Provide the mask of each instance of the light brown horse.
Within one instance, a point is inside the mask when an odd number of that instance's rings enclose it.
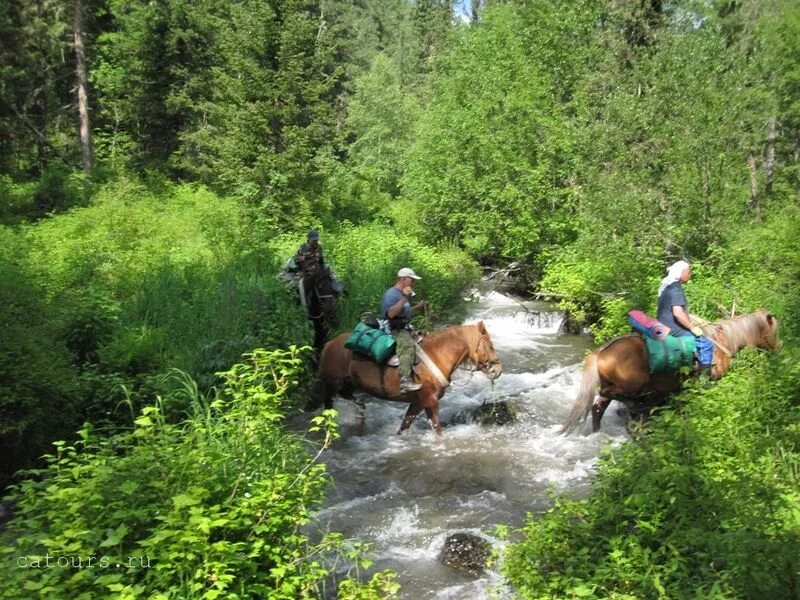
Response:
[[[603,414],[612,399],[622,402],[633,412],[643,404],[653,404],[664,400],[668,394],[680,391],[683,377],[678,373],[650,373],[646,346],[642,337],[630,334],[613,340],[587,356],[584,362],[583,378],[578,395],[561,433],[569,434],[592,413],[593,432],[598,431]],[[713,363],[710,373],[711,379],[718,380],[729,370],[732,357],[743,347],[754,347],[767,350],[779,350],[781,345],[777,332],[778,323],[773,315],[763,310],[714,323],[706,327],[705,334],[714,344]],[[599,386],[599,395],[595,400],[595,393]]]
[[[420,412],[424,408],[434,430],[441,434],[439,418],[439,401],[447,388],[422,361],[417,365],[414,380],[422,385],[420,390],[403,395],[400,391],[398,368],[380,365],[368,358],[352,352],[344,347],[344,342],[350,334],[343,333],[326,344],[321,355],[315,396],[306,408],[311,411],[324,402],[325,408],[332,408],[333,398],[337,393],[352,399],[353,389],[359,389],[375,397],[411,403],[399,428],[398,435],[408,428]],[[466,360],[493,380],[502,374],[502,364],[495,352],[491,338],[483,323],[451,327],[422,338],[421,347],[449,383],[455,369]]]

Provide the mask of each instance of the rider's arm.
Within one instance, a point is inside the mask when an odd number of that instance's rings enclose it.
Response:
[[[690,318],[683,305],[674,305],[672,308],[672,313],[677,323],[686,329],[691,331],[695,327]]]
[[[305,260],[305,249],[302,244],[294,256],[295,263],[298,267],[302,266],[302,265]]]
[[[402,295],[398,300],[398,301],[388,308],[386,312],[388,317],[392,319],[396,318],[402,314],[404,305],[408,300],[408,296]]]

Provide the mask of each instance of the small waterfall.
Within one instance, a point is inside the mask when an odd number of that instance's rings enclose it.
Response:
[[[572,404],[581,375],[582,358],[592,343],[587,337],[561,332],[564,315],[542,302],[523,301],[495,292],[474,296],[466,324],[483,320],[505,369],[493,386],[484,375],[459,372],[440,403],[444,437],[437,439],[423,413],[403,436],[394,435],[407,405],[367,398],[363,432],[359,425],[359,413],[352,402],[336,399],[343,436],[327,454],[327,465],[334,482],[326,507],[316,516],[323,527],[371,544],[376,570],[389,568],[398,572],[402,599],[477,599],[503,597],[503,578],[493,570],[477,578],[454,571],[437,561],[446,537],[456,532],[469,532],[482,536],[498,547],[503,544],[493,536],[495,525],[523,526],[527,513],[546,509],[550,504],[549,494],[554,490],[574,497],[585,494],[591,481],[594,463],[603,445],[627,439],[624,422],[611,407],[604,420],[602,432],[589,436],[561,436],[557,434]],[[515,405],[518,422],[502,427],[484,427],[463,417],[486,401],[504,400]]]

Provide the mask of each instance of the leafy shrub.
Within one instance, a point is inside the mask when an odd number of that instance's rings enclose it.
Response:
[[[39,282],[29,276],[22,266],[30,249],[24,237],[7,227],[0,227],[0,308],[0,320],[3,324],[0,339],[0,487],[5,487],[14,471],[23,466],[30,466],[35,459],[48,448],[53,438],[72,434],[81,422],[73,416],[78,412],[79,398],[70,352],[61,336],[62,322],[58,304],[47,301]]]
[[[303,532],[312,511],[321,499],[327,480],[324,467],[315,460],[337,434],[332,411],[315,418],[309,431],[318,438],[316,456],[311,454],[310,438],[287,432],[282,422],[303,361],[300,349],[284,351],[255,350],[223,375],[224,388],[209,402],[197,395],[190,379],[183,379],[193,397],[193,415],[181,424],[168,424],[158,404],[144,408],[131,429],[108,437],[98,435],[87,425],[74,446],[58,441],[45,469],[28,473],[29,477],[14,487],[10,499],[17,511],[3,539],[2,551],[8,563],[1,590],[5,598],[17,597],[22,589],[27,597],[204,598],[317,598],[319,586],[332,575],[333,558],[340,552],[361,567],[368,565],[361,552],[335,533],[314,542]],[[385,572],[364,586],[350,580],[345,597],[375,598],[396,588]]]
[[[800,438],[795,424],[800,413],[797,402],[800,380],[796,348],[782,358],[769,361],[751,350],[739,354],[735,369],[713,387],[696,386],[683,393],[681,411],[667,410],[654,420],[638,440],[604,456],[590,497],[582,501],[563,499],[523,529],[524,540],[510,548],[504,572],[522,597],[649,598],[795,597],[800,584],[794,558],[800,551],[800,497],[797,493],[800,468]]]
[[[429,306],[428,316],[420,320],[424,327],[432,328],[431,316],[443,320],[462,310],[461,293],[465,287],[478,279],[479,273],[477,266],[464,252],[454,247],[433,247],[426,245],[388,225],[377,223],[359,226],[344,223],[337,231],[323,233],[322,241],[326,263],[332,266],[336,275],[346,286],[347,294],[339,299],[337,311],[337,327],[342,331],[352,328],[362,313],[379,311],[381,297],[387,288],[394,284],[397,271],[404,266],[410,266],[423,278],[414,286],[419,299],[427,299]],[[270,240],[269,247],[276,254],[289,259],[299,247],[298,235],[285,235]]]
[[[19,224],[29,220],[37,220],[54,213],[61,213],[74,207],[84,205],[88,199],[89,186],[85,174],[71,169],[60,163],[54,163],[47,168],[38,181],[21,183],[15,182],[6,175],[0,176],[0,224]]]

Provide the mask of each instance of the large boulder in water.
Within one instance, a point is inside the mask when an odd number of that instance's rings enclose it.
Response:
[[[515,408],[506,401],[487,403],[480,406],[474,411],[474,420],[482,425],[505,425],[516,422],[517,416],[517,412]]]
[[[446,540],[439,560],[449,567],[459,571],[478,576],[482,574],[486,568],[491,554],[491,545],[485,538],[469,533],[461,532],[449,536]]]

